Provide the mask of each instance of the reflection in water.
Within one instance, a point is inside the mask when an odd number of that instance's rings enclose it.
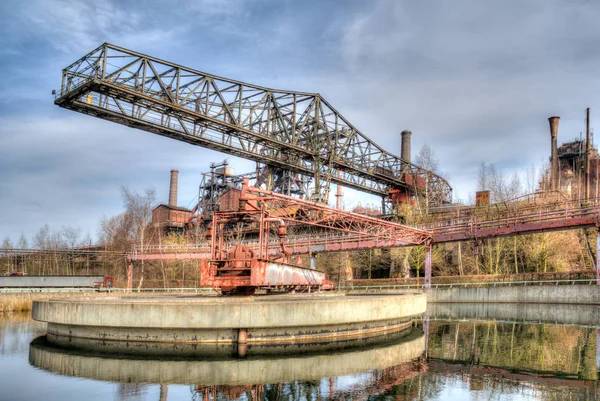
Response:
[[[564,378],[591,380],[597,380],[596,353],[596,337],[594,328],[548,325],[529,325],[514,323],[476,322],[456,322],[450,323],[430,322],[430,335],[428,345],[429,360],[485,366],[503,369],[510,371],[517,370],[521,372],[536,373]]]
[[[527,394],[536,399],[574,399],[595,400],[600,393],[598,386],[598,372],[596,354],[597,347],[596,332],[595,328],[566,326],[487,322],[433,322],[429,322],[428,359],[429,374],[438,377],[453,375],[468,382],[470,391],[487,390],[491,393],[512,393]]]
[[[427,315],[433,320],[478,320],[535,323],[542,323],[566,325],[595,326],[600,322],[600,305],[554,304],[550,306],[545,304],[488,303],[430,303],[427,307]]]
[[[86,393],[86,401],[97,399],[140,400],[280,400],[292,401],[309,400],[463,400],[592,400],[599,399],[596,328],[555,325],[469,321],[429,321],[428,358],[422,356],[426,336],[420,323],[409,333],[360,348],[280,356],[260,354],[257,349],[245,359],[226,357],[200,359],[196,356],[187,358],[123,355],[117,356],[95,351],[75,351],[48,345],[43,338],[34,340],[26,350],[20,345],[42,332],[40,326],[26,319],[9,321],[0,319],[0,348],[4,353],[0,359],[0,399],[19,399],[74,400]],[[27,364],[28,353],[31,365],[44,369],[39,370]],[[36,386],[26,385],[35,380]]]
[[[117,382],[194,384],[203,386],[222,385],[236,385],[244,386],[259,383],[281,383],[301,380],[308,381],[319,380],[324,377],[348,375],[390,368],[409,362],[422,356],[425,344],[423,332],[417,327],[393,337],[381,336],[382,343],[360,348],[352,347],[347,350],[331,353],[293,354],[295,348],[291,347],[278,356],[267,353],[263,357],[258,350],[253,350],[252,356],[245,358],[225,358],[200,360],[196,358],[159,358],[155,356],[150,357],[146,354],[121,356],[113,354],[67,349],[48,343],[45,336],[36,339],[30,344],[29,361],[34,366],[57,374]]]
[[[104,354],[109,357],[116,354],[122,359],[127,356],[137,360],[141,357],[150,358],[180,358],[211,360],[224,359],[240,357],[293,355],[308,354],[319,354],[346,351],[394,343],[414,332],[413,325],[409,323],[403,330],[379,335],[360,338],[340,339],[333,341],[324,341],[298,342],[293,344],[285,343],[274,343],[266,345],[254,343],[247,344],[223,343],[179,343],[140,341],[107,341],[103,340],[61,336],[48,333],[46,337],[49,343],[63,349],[71,349],[79,352],[84,351],[97,355]]]
[[[28,351],[31,340],[36,337],[45,334],[46,323],[34,322],[27,314],[11,314],[9,315],[0,315],[0,357],[24,352]]]

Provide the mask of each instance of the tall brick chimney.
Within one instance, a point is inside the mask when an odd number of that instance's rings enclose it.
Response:
[[[170,181],[169,200],[168,205],[172,207],[176,207],[177,206],[178,184],[178,170],[172,168],[171,173]]]

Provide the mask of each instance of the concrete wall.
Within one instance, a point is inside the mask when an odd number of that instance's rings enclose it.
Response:
[[[476,304],[464,303],[429,303],[426,315],[433,320],[447,320],[451,321],[462,320],[504,321],[530,323],[558,324],[565,325],[592,326],[600,325],[600,305],[556,304],[551,305],[545,304],[501,303],[480,303]]]
[[[423,314],[426,309],[426,295],[413,293],[364,295],[360,294],[349,295],[325,294],[306,295],[300,294],[264,297],[162,296],[139,298],[125,296],[99,299],[95,298],[66,298],[34,300],[31,318],[35,320],[65,325],[82,326],[97,326],[117,328],[154,328],[207,329],[212,330],[221,329],[324,326],[399,319],[406,319]]]
[[[392,344],[331,353],[288,356],[283,351],[282,356],[265,358],[197,360],[158,358],[143,359],[131,358],[112,358],[108,355],[96,356],[92,353],[80,353],[50,346],[40,346],[34,341],[30,347],[29,360],[33,366],[57,374],[107,381],[121,382],[127,379],[131,382],[212,385],[241,385],[261,383],[276,383],[300,380],[319,380],[324,377],[340,376],[359,373],[369,369],[383,369],[411,361],[421,356],[425,348],[425,337],[420,330],[415,329],[414,333]]]
[[[545,286],[518,286],[510,287],[506,286],[498,287],[460,288],[437,288],[427,291],[428,303],[441,303],[445,302],[454,303],[531,303],[554,304],[585,304],[600,305],[600,286],[594,285],[566,285],[552,286],[549,285]]]

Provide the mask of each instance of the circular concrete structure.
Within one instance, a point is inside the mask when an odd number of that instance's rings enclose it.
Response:
[[[298,355],[261,356],[251,355],[244,359],[228,358],[219,358],[199,360],[194,355],[187,358],[176,357],[171,359],[160,356],[153,358],[146,355],[137,358],[131,354],[126,358],[105,353],[101,345],[84,350],[68,349],[51,344],[45,337],[39,337],[30,344],[29,361],[33,366],[56,374],[114,382],[143,383],[156,383],[210,385],[246,385],[250,384],[292,382],[299,380],[318,380],[322,378],[359,373],[376,369],[383,369],[404,364],[422,356],[425,349],[425,337],[421,329],[413,328],[377,341],[368,342],[368,346],[324,354],[317,352]]]
[[[426,295],[416,293],[369,295],[328,293],[328,294],[234,297],[168,295],[147,297],[129,296],[117,296],[109,298],[65,298],[34,301],[32,315],[33,319],[46,322],[49,341],[55,338],[64,337],[76,339],[129,342],[191,344],[244,344],[314,342],[364,337],[402,330],[410,326],[412,318],[423,314],[426,309]]]

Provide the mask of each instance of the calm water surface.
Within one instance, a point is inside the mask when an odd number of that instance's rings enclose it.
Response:
[[[377,344],[353,345],[346,349],[294,354],[297,350],[289,349],[279,356],[249,352],[248,357],[241,359],[226,355],[204,358],[196,356],[160,358],[152,355],[108,354],[96,351],[75,351],[50,345],[44,340],[45,327],[26,316],[0,317],[0,400],[291,400],[589,400],[600,399],[598,376],[600,332],[594,327],[583,324],[546,324],[518,321],[499,321],[475,316],[450,318],[445,314],[415,323],[412,329],[400,337],[388,338]]]

